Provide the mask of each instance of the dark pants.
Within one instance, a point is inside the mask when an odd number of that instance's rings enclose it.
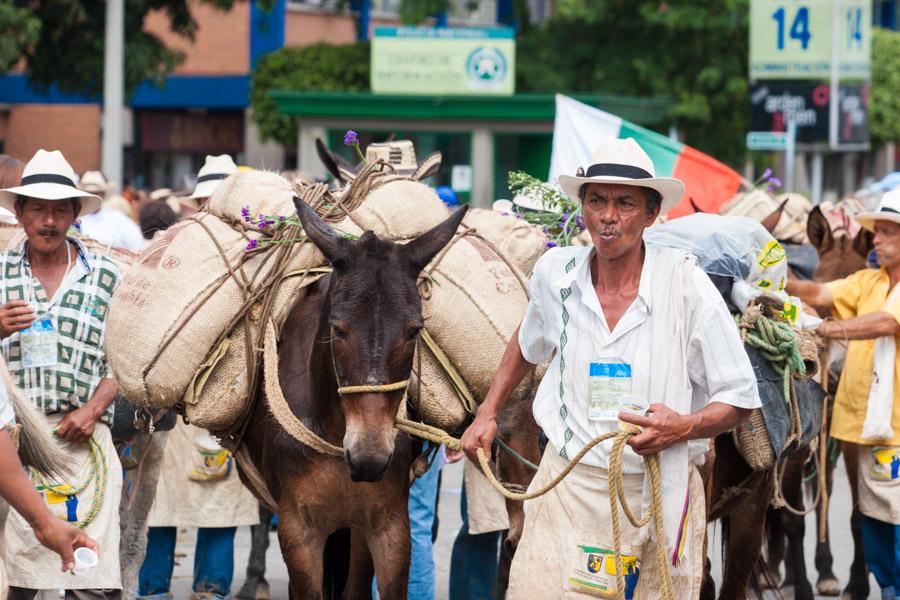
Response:
[[[882,590],[884,598],[894,598],[900,595],[900,525],[896,525],[861,515],[861,529],[865,559],[868,566]]]
[[[234,564],[234,539],[236,527],[226,528],[202,528],[198,530],[194,562],[194,576],[193,591],[212,593],[223,597],[229,594],[233,576]],[[150,527],[148,533],[148,545],[145,559],[140,571],[138,595],[142,597],[162,596],[170,592],[174,563],[177,529],[173,527]]]
[[[66,590],[65,596],[66,600],[121,600],[121,589],[98,590],[83,589],[77,590]],[[33,600],[39,590],[25,588],[13,587],[9,588],[8,600]]]
[[[467,599],[494,600],[496,596],[496,581],[498,576],[500,531],[474,535],[468,533],[467,506],[465,487],[463,485],[461,504],[462,525],[453,546],[451,557],[449,597],[453,599]]]

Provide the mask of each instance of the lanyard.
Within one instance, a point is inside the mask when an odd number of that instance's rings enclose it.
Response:
[[[40,313],[45,312],[49,312],[49,305],[47,311],[40,311],[40,302],[38,299],[34,282],[35,277],[29,259],[28,266],[28,277],[25,278],[27,282],[27,287],[30,293],[31,298],[33,298],[36,310],[35,309],[36,316]],[[58,295],[64,284],[72,267],[72,260],[69,240],[65,240],[66,245],[67,263],[66,271],[61,279],[60,284],[54,296]],[[53,299],[48,297],[48,303],[51,304]]]

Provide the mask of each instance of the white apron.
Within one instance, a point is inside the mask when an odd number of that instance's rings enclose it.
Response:
[[[195,457],[198,450],[196,441],[206,436],[206,431],[192,425],[186,425],[180,418],[175,427],[169,434],[164,453],[155,499],[147,523],[152,527],[187,527],[218,528],[255,525],[259,524],[258,501],[240,480],[233,459],[227,477],[214,481],[197,481],[188,477],[195,468]]]
[[[78,576],[61,572],[61,560],[57,554],[40,545],[27,521],[12,508],[5,528],[6,560],[8,567],[8,582],[10,586],[34,589],[121,589],[119,550],[120,527],[119,520],[119,507],[122,488],[122,471],[108,426],[97,423],[93,437],[107,463],[107,484],[102,506],[96,517],[85,529],[86,534],[98,543],[100,550],[98,566],[86,573]],[[68,502],[50,492],[38,490],[53,513],[69,520],[74,517],[82,521],[90,509],[97,485],[95,479],[83,492]],[[71,458],[76,481],[55,483],[68,483],[76,488],[86,479],[91,467],[87,444],[64,443],[63,448]],[[63,414],[46,415],[49,430],[62,419]]]
[[[614,548],[612,533],[607,470],[579,464],[558,486],[543,496],[525,503],[525,522],[522,537],[513,560],[507,596],[508,600],[557,599],[578,600],[601,597],[615,597],[615,587],[605,596],[598,590],[588,591],[574,582],[579,580],[578,571],[588,568],[586,561]],[[622,552],[642,560],[634,598],[638,600],[658,599],[661,580],[655,560],[655,541],[648,539],[638,546],[633,543],[642,537],[620,509]],[[685,542],[692,557],[703,557],[703,545],[706,528],[704,488],[698,471],[692,466],[690,477],[690,509],[685,527],[688,536]],[[703,558],[690,562],[690,575],[672,577],[675,596],[678,600],[698,599],[703,575]],[[568,464],[549,443],[529,490],[536,490],[548,483]],[[624,475],[624,489],[629,505],[636,514],[640,512],[643,493],[643,474]],[[597,549],[585,553],[584,548]]]
[[[464,482],[466,493],[468,529],[469,534],[474,535],[509,529],[509,521],[506,500],[493,486],[484,475],[479,466],[469,460],[464,460]]]

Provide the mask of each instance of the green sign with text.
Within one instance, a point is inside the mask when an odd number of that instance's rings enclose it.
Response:
[[[833,26],[838,25],[838,59],[841,79],[867,79],[870,73],[872,0],[751,0],[750,31],[750,80],[792,79],[829,79],[832,56]]]
[[[378,27],[372,40],[371,59],[371,90],[377,94],[439,95],[514,95],[515,65],[515,33],[511,28],[441,28],[419,27]]]

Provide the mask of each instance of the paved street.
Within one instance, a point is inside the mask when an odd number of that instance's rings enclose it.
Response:
[[[437,600],[448,600],[449,558],[453,540],[460,524],[459,509],[459,498],[462,470],[460,464],[447,466],[444,471],[439,509],[440,521],[440,531],[435,547],[435,559],[437,567]],[[842,584],[846,583],[853,551],[849,526],[850,496],[842,463],[836,475],[835,493],[832,499],[831,520],[834,559],[834,569]],[[179,536],[177,563],[173,591],[176,599],[186,599],[190,593],[194,532],[181,532]],[[279,551],[275,532],[271,534],[272,543],[268,555],[268,578],[272,588],[273,600],[287,600],[287,573]],[[244,582],[244,571],[249,551],[249,528],[240,528],[237,537],[236,569],[234,591]],[[815,573],[813,555],[815,540],[814,516],[810,515],[807,519],[806,550],[807,566],[814,583]],[[719,542],[719,528],[714,524],[709,530],[713,544],[710,551],[715,577],[721,578],[721,548]],[[872,579],[873,590],[869,598],[874,600],[881,597]],[[792,589],[785,589],[785,598],[792,599]],[[777,598],[774,594],[768,594],[766,598]]]

